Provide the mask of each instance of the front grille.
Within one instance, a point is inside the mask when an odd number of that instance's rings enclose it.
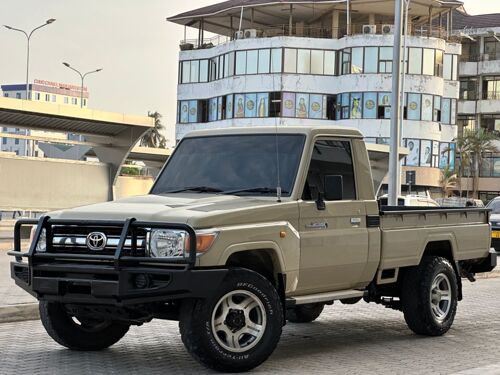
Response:
[[[106,255],[114,255],[117,248],[123,227],[113,226],[100,227],[96,226],[66,225],[52,225],[52,252],[61,253],[88,254],[90,253]],[[132,233],[128,235],[124,244],[122,256],[137,256],[141,257],[145,256],[146,251],[147,229],[137,228],[134,231],[136,245],[136,249],[133,253],[132,244],[133,238]],[[105,234],[107,239],[105,248],[101,250],[91,250],[87,245],[87,236],[93,232],[100,232]]]

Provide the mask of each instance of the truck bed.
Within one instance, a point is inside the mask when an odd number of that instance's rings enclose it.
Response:
[[[484,208],[457,208],[382,206],[380,210],[381,254],[380,270],[418,265],[425,250],[430,246],[435,251],[451,251],[455,261],[477,259],[487,257],[490,249],[490,237],[489,210]]]

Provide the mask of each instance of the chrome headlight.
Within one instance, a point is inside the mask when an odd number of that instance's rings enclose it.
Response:
[[[37,245],[35,250],[38,252],[46,252],[47,247],[46,230],[47,229],[42,229]],[[37,228],[35,224],[32,228],[30,235],[30,246],[34,239],[34,238]]]
[[[153,229],[150,234],[149,247],[149,255],[152,257],[183,257],[187,256],[187,240],[189,236],[187,232],[182,230],[158,229]]]
[[[152,229],[149,234],[148,249],[149,256],[154,257],[163,257],[167,258],[174,257],[189,257],[190,243],[190,236],[185,230],[161,229]],[[217,237],[218,233],[217,231],[208,231],[204,230],[196,232],[196,251],[198,254],[206,252],[210,248]]]

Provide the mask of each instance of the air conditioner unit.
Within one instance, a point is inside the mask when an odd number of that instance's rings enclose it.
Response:
[[[244,38],[256,38],[257,36],[257,30],[255,29],[246,29],[244,32]]]
[[[244,37],[244,31],[236,31],[234,37],[234,39],[243,39]]]
[[[362,28],[363,34],[376,34],[377,30],[377,26],[375,25],[363,25],[363,30]]]
[[[386,24],[382,25],[382,34],[394,34],[394,25],[390,24]]]

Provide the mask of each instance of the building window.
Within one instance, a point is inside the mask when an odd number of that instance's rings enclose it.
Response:
[[[309,50],[303,49],[299,49],[297,52],[297,73],[302,74],[309,74],[311,70],[311,51]]]
[[[435,73],[435,50],[433,49],[424,48],[423,51],[423,65],[422,74],[427,75],[434,75]]]
[[[477,95],[477,91],[478,83],[477,78],[465,78],[460,80],[460,87],[459,98],[463,100],[476,100],[478,99]]]
[[[64,99],[64,104],[69,104],[69,98],[65,96]]]
[[[346,74],[350,74],[351,70],[351,48],[346,48],[348,49],[344,49],[341,53],[342,56],[341,61],[341,74],[345,75]]]
[[[435,68],[434,75],[439,77],[443,77],[443,56],[444,54],[442,50],[436,50],[435,55]]]
[[[199,81],[202,82],[208,82],[208,59],[202,59],[204,60],[200,60],[200,64],[199,69],[200,73],[199,74]]]
[[[467,115],[463,116],[458,116],[457,119],[458,131],[458,135],[461,136],[465,133],[474,129],[476,129],[476,123],[475,116],[471,115]]]
[[[457,80],[458,78],[458,55],[444,54],[443,71],[443,78],[446,80]]]
[[[83,101],[83,105],[84,107],[87,106],[87,99],[84,98]]]
[[[246,74],[246,57],[247,51],[237,51],[236,54],[236,69],[235,74],[238,75],[242,75]]]
[[[500,58],[500,42],[496,39],[492,37],[488,37],[484,39],[484,52],[487,57],[485,55],[484,59],[493,60],[499,60]]]
[[[500,76],[495,76],[491,77],[485,77],[483,83],[483,99],[490,100],[499,100],[500,98]]]
[[[271,50],[271,73],[278,73],[282,71],[282,49],[278,48],[276,48]]]
[[[16,138],[14,141],[15,145],[19,145],[19,139]]]
[[[190,62],[190,73],[189,82],[194,83],[199,82],[199,60],[194,60]]]
[[[378,61],[378,54],[379,48],[377,47],[367,47],[365,48],[364,65],[364,72],[367,73],[377,73],[378,71],[377,63]]]
[[[48,102],[50,101],[50,94],[45,94],[45,101]]]
[[[16,99],[21,99],[21,93],[16,93]]]
[[[359,73],[363,73],[363,48],[361,47],[351,48],[351,69],[350,73],[355,74]]]
[[[421,117],[422,121],[433,121],[433,96],[424,94],[422,96],[422,115]]]
[[[7,144],[7,138],[2,138],[2,144],[5,145]]]
[[[422,48],[409,48],[408,59],[408,74],[422,74]]]
[[[73,105],[77,105],[78,103],[78,102],[77,98],[72,98],[72,103]]]
[[[247,51],[246,62],[246,74],[256,74],[257,72],[258,51],[259,50],[249,50],[251,51]]]
[[[9,93],[5,92],[3,93],[4,97],[9,97]]]
[[[410,120],[420,120],[421,116],[421,95],[419,94],[412,93],[408,93],[407,106],[407,119]]]
[[[379,68],[379,72],[382,73],[392,73],[393,53],[393,48],[391,47],[380,47]]]
[[[310,74],[323,75],[324,73],[324,51],[320,50],[312,50],[311,53],[311,69]]]
[[[52,102],[56,102],[56,95],[52,95],[51,98]]]
[[[286,48],[284,54],[284,72],[287,73],[296,73],[297,71],[297,51],[296,49],[292,49]]]
[[[482,115],[481,118],[481,128],[482,128],[498,136],[500,136],[500,115]]]
[[[35,92],[35,100],[41,100],[41,94],[37,92],[36,94]]]
[[[262,49],[258,51],[258,73],[261,74],[265,74],[270,72],[270,53],[271,53],[269,49]]]
[[[324,74],[327,75],[335,75],[336,57],[336,52],[334,51],[325,51],[324,54],[324,60],[325,58],[324,65]]]

